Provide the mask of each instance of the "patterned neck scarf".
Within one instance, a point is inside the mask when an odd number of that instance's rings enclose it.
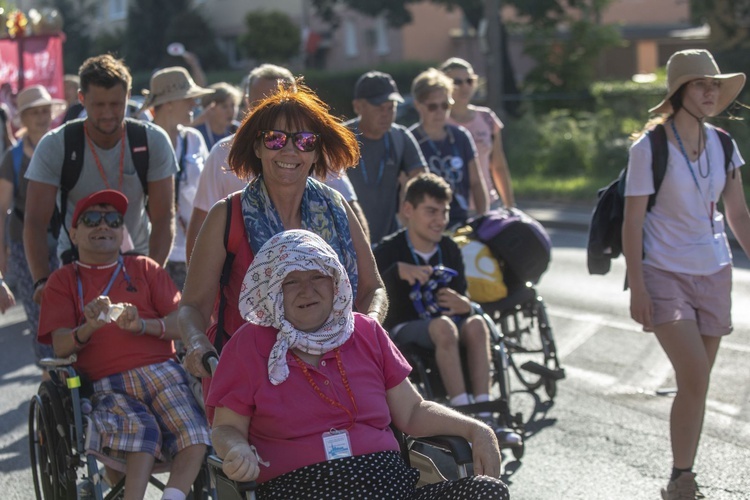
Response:
[[[268,364],[269,379],[274,386],[282,383],[289,375],[286,356],[288,350],[294,348],[313,355],[321,355],[338,347],[348,340],[354,329],[354,317],[352,311],[353,294],[347,273],[333,249],[320,236],[304,230],[289,230],[273,236],[259,249],[245,276],[239,301],[239,309],[242,316],[248,322],[263,326],[270,326],[278,329],[277,339],[270,353]],[[285,319],[282,285],[285,278],[291,271],[305,271],[316,270],[333,278],[333,308],[326,322],[316,332],[301,332]]]
[[[323,238],[332,248],[345,268],[349,278],[354,296],[356,297],[358,280],[356,256],[351,236],[349,222],[342,197],[339,193],[314,179],[308,177],[300,208],[302,228],[312,232]],[[258,255],[260,247],[273,236],[285,230],[280,218],[269,196],[261,175],[251,181],[244,189],[242,195],[242,213],[249,242],[254,254]]]

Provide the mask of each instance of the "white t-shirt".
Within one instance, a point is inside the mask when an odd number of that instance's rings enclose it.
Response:
[[[196,129],[189,127],[179,127],[180,131],[175,152],[178,164],[182,161],[182,169],[177,175],[175,182],[178,186],[179,196],[177,207],[175,241],[169,256],[169,262],[186,262],[186,231],[193,209],[193,201],[196,195],[199,181],[208,153],[203,137]],[[181,133],[185,133],[185,139],[182,138]]]
[[[654,205],[646,215],[643,229],[644,263],[663,270],[694,275],[708,275],[716,273],[723,267],[716,257],[714,234],[718,235],[718,245],[732,258],[724,228],[723,215],[716,208],[716,203],[720,198],[726,182],[725,161],[723,150],[717,132],[706,126],[707,145],[697,162],[691,162],[695,180],[679,147],[669,142],[667,170]],[[649,140],[645,134],[631,146],[626,181],[625,196],[639,196],[654,194],[652,166],[652,154]],[[745,164],[734,142],[734,152],[729,172]],[[713,229],[710,216],[713,201]]]
[[[218,201],[237,191],[244,189],[248,181],[238,178],[234,172],[229,169],[227,159],[231,148],[234,135],[230,135],[216,143],[210,152],[200,177],[199,183],[193,204],[195,208],[208,212],[213,205]],[[346,174],[342,173],[339,177],[330,176],[323,182],[340,193],[348,203],[357,199],[354,189]]]

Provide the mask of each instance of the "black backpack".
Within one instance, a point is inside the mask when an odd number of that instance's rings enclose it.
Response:
[[[587,249],[587,263],[589,274],[607,274],[611,268],[611,260],[618,257],[622,252],[622,233],[626,169],[623,169],[617,179],[598,191],[598,200],[593,211],[590,222]],[[666,173],[668,158],[668,146],[666,132],[664,126],[660,124],[647,132],[652,152],[652,159],[653,181],[655,192],[649,196],[646,210],[650,211],[654,204],[659,190]],[[725,158],[725,169],[728,174],[734,151],[734,146],[730,135],[725,131],[715,127],[711,127],[718,134]]]
[[[60,186],[60,205],[55,207],[51,222],[51,231],[57,240],[61,226],[67,235],[68,231],[64,224],[67,207],[67,200],[69,192],[74,188],[82,172],[84,153],[86,146],[83,124],[86,118],[71,121],[65,124],[64,135],[64,154],[61,173]],[[149,165],[149,154],[146,127],[145,123],[139,120],[129,118],[125,118],[126,130],[130,147],[132,160],[143,190],[145,203],[147,202],[148,190],[147,174]],[[63,263],[69,262],[76,257],[67,250],[63,255]]]

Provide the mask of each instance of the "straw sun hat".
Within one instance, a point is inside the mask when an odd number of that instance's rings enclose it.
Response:
[[[746,78],[745,73],[735,73],[721,74],[719,69],[712,55],[706,50],[691,49],[677,52],[670,57],[667,64],[667,85],[668,91],[666,97],[656,106],[648,110],[652,113],[668,113],[672,111],[672,106],[669,100],[672,96],[681,86],[690,81],[703,78],[711,78],[721,80],[721,85],[714,115],[718,115],[738,96],[744,85]]]
[[[18,114],[30,108],[45,106],[51,106],[53,119],[66,110],[67,104],[64,100],[52,98],[46,88],[41,85],[33,85],[23,89],[17,96],[17,104]]]
[[[190,98],[196,98],[213,93],[213,90],[201,87],[196,84],[185,69],[181,67],[169,67],[158,71],[153,74],[150,80],[150,90],[143,90],[142,94],[146,97],[141,109],[143,110],[170,102]]]

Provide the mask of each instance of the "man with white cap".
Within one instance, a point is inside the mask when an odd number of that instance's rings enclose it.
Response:
[[[39,300],[46,279],[52,270],[48,265],[46,227],[54,212],[58,194],[67,201],[58,208],[67,215],[62,227],[70,227],[73,208],[78,201],[92,192],[107,188],[115,189],[125,194],[130,202],[124,221],[135,252],[148,255],[161,265],[165,265],[174,237],[174,175],[176,171],[176,160],[166,132],[150,123],[126,120],[125,113],[131,88],[132,79],[126,64],[108,54],[86,59],[79,70],[81,82],[79,98],[87,112],[86,119],[71,121],[47,134],[39,143],[26,174],[29,184],[25,213],[24,240],[27,260],[35,283],[35,299]],[[77,162],[79,175],[68,192],[62,174]],[[66,156],[66,131],[83,132],[76,139],[77,146]],[[58,255],[71,246],[64,232],[58,240]],[[144,169],[138,168],[145,156],[147,160]],[[135,144],[139,136],[145,139],[142,144]],[[148,211],[145,202],[148,195]]]
[[[176,154],[178,170],[175,181],[176,224],[175,239],[166,268],[179,290],[183,289],[186,273],[186,235],[200,176],[209,152],[201,133],[195,129],[187,126],[192,120],[193,109],[197,98],[213,93],[213,90],[199,87],[192,79],[187,71],[181,67],[168,67],[154,73],[151,78],[149,91],[142,91],[146,98],[141,110],[153,109],[153,123],[166,131]]]
[[[0,217],[0,269],[15,285],[18,298],[22,303],[34,341],[34,350],[37,362],[44,357],[50,357],[52,353],[51,349],[36,342],[39,314],[39,305],[32,300],[34,282],[31,275],[26,261],[22,236],[24,223],[24,212],[28,182],[24,177],[37,144],[50,128],[53,120],[65,110],[65,102],[59,99],[53,99],[45,87],[38,85],[33,85],[23,89],[17,96],[18,112],[25,134],[14,147],[6,152],[0,164],[0,213],[5,214],[12,208],[11,217]],[[58,268],[54,238],[48,233],[47,257],[50,268]],[[7,246],[10,250],[9,256],[6,252]]]
[[[404,101],[392,77],[386,73],[371,71],[361,76],[355,85],[353,107],[358,117],[345,124],[357,134],[360,145],[361,157],[358,167],[348,170],[347,174],[354,187],[370,228],[371,240],[373,244],[397,229],[396,215],[399,207],[399,193],[401,185],[407,180],[427,171],[426,162],[414,137],[406,128],[394,123],[398,103]]]

